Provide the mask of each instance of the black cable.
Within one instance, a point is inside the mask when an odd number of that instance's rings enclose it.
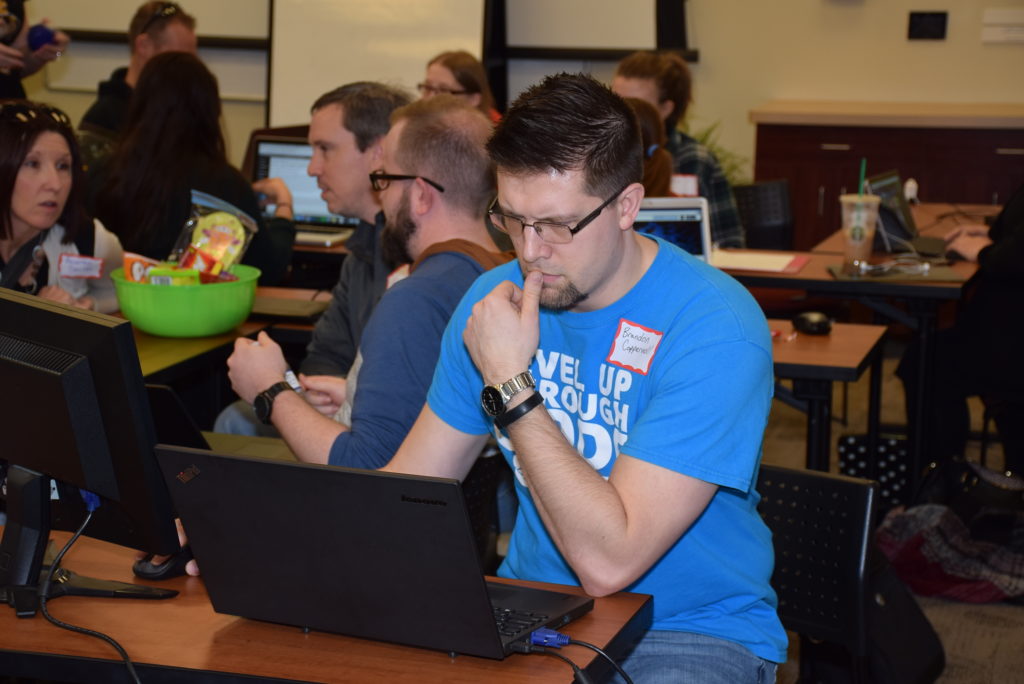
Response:
[[[558,658],[568,664],[572,669],[574,673],[574,681],[578,684],[592,684],[589,676],[577,665],[572,660],[553,650],[544,647],[522,642],[516,642],[510,645],[514,651],[527,654],[540,654],[547,655]]]
[[[594,651],[607,660],[611,664],[624,680],[628,684],[634,684],[631,679],[616,661],[600,648],[587,642],[570,639],[567,644],[573,645],[577,645],[585,647]]]
[[[45,578],[40,587],[40,609],[45,618],[51,623],[60,628],[88,635],[105,641],[117,651],[125,663],[133,682],[141,684],[133,664],[128,655],[121,645],[106,634],[66,623],[50,615],[47,608],[47,604],[49,589],[56,571],[59,567],[61,560],[77,539],[81,536],[92,517],[93,511],[89,510],[82,524],[57,555],[51,564]]]

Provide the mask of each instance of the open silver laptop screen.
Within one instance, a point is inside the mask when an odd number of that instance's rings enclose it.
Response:
[[[254,170],[255,180],[274,177],[281,177],[287,185],[293,196],[293,210],[296,223],[327,227],[342,227],[358,224],[357,220],[331,213],[321,195],[315,179],[306,173],[312,154],[312,147],[303,141],[279,141],[263,140],[257,142]],[[267,216],[273,216],[274,206],[269,205],[266,210]]]
[[[710,258],[711,244],[707,204],[704,198],[647,198],[643,202],[633,227],[639,232],[657,236],[675,244],[697,257],[707,262]]]

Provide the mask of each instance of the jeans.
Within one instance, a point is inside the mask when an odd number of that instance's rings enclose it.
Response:
[[[250,436],[271,437],[281,437],[274,425],[265,425],[256,418],[252,406],[243,400],[238,400],[223,409],[216,419],[213,432]]]
[[[758,657],[742,645],[715,637],[694,633],[659,630],[650,630],[639,640],[620,665],[635,684],[768,684],[775,682],[777,664]],[[614,684],[625,684],[620,676],[616,674],[611,680]]]

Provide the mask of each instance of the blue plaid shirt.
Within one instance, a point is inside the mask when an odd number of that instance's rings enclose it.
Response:
[[[721,247],[736,247],[741,248],[745,246],[745,235],[730,186],[717,161],[711,151],[689,136],[677,130],[670,132],[667,147],[673,157],[674,173],[695,175],[697,179],[698,194],[708,200],[710,214],[710,227],[712,241]]]

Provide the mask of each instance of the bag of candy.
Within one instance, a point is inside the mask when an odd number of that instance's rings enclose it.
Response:
[[[193,268],[202,273],[215,275],[227,270],[235,264],[240,263],[253,236],[259,230],[256,221],[250,216],[230,203],[205,193],[193,189],[191,193],[192,203],[190,214],[170,256],[170,260],[176,262],[179,268]]]

